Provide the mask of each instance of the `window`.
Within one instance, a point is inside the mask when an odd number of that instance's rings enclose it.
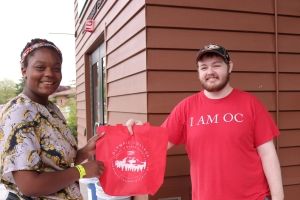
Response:
[[[87,0],[77,0],[77,8],[78,16],[80,16],[87,2]]]
[[[91,101],[92,99],[91,106],[91,113],[92,125],[94,128],[94,135],[96,132],[96,127],[100,125],[103,125],[107,123],[107,112],[106,91],[106,72],[105,47],[103,42],[92,54],[91,57],[90,78],[91,76]]]

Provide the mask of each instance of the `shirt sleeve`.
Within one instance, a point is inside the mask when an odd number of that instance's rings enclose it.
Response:
[[[254,138],[255,146],[257,147],[271,140],[279,135],[279,131],[271,115],[264,106],[264,105],[255,98],[254,101],[255,110],[254,123]]]
[[[163,123],[162,126],[168,129],[169,137],[168,139],[171,143],[176,144],[185,144],[186,142],[186,123],[185,115],[186,117],[185,110],[185,102],[181,102],[175,107]]]
[[[40,150],[40,146],[38,137],[35,132],[35,128],[39,126],[38,121],[36,121],[37,116],[36,112],[30,110],[24,106],[20,106],[16,105],[7,112],[7,113],[2,119],[2,128],[4,135],[4,140],[0,143],[4,144],[2,148],[1,155],[2,165],[3,163],[2,173],[3,177],[7,180],[14,183],[14,180],[11,172],[21,170],[37,170],[41,159],[39,155]]]

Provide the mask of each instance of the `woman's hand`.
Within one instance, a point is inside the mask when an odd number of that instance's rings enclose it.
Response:
[[[131,128],[135,125],[142,125],[143,123],[141,121],[132,119],[130,119],[124,124],[126,125],[128,130],[131,135],[133,134],[133,129]]]
[[[86,176],[83,178],[87,178],[98,177],[102,175],[105,167],[104,166],[103,162],[102,161],[92,160],[93,161],[89,161],[81,165],[84,167],[84,168],[86,172]]]
[[[99,139],[106,133],[102,132],[101,134],[97,134],[89,139],[87,143],[82,149],[78,150],[75,163],[77,164],[82,162],[90,157],[95,155],[96,148],[96,144]]]

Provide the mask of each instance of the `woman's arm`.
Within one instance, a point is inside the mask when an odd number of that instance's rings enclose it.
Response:
[[[16,184],[22,193],[27,196],[31,196],[36,197],[48,195],[59,191],[60,190],[65,188],[73,183],[79,179],[80,177],[79,173],[76,167],[72,167],[65,170],[53,172],[49,172],[39,173],[35,171],[24,170],[22,171],[16,171],[12,172]],[[103,173],[104,167],[103,163],[99,161],[89,161],[89,162],[82,164],[86,172],[86,178],[95,177],[99,177]]]

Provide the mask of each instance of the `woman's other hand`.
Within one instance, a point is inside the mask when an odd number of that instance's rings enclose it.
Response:
[[[97,134],[90,138],[87,143],[82,149],[78,150],[76,158],[76,162],[75,163],[77,164],[82,162],[90,157],[95,155],[96,148],[96,144],[99,139],[104,136],[105,132],[100,133],[102,134]]]
[[[96,145],[97,141],[102,137],[104,136],[105,132],[100,133],[102,134],[97,134],[90,138],[85,146],[82,148],[84,152],[87,152],[85,153],[89,156],[87,157],[93,156],[95,155]]]

